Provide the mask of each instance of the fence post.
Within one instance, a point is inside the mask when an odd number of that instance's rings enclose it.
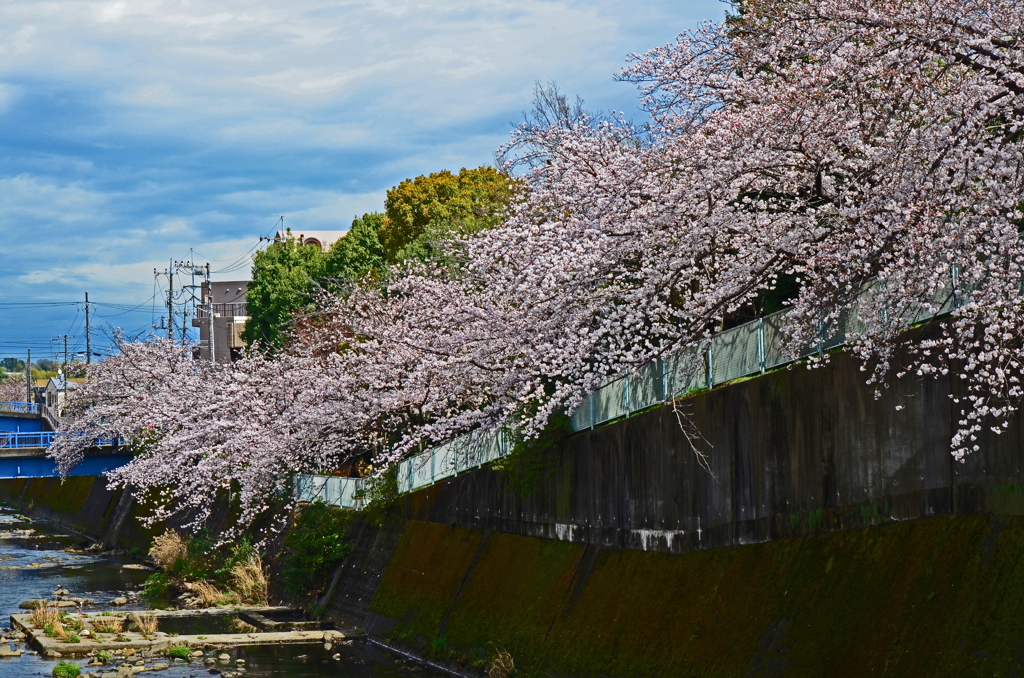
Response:
[[[664,403],[668,401],[670,397],[671,381],[670,373],[667,360],[663,359],[659,359],[662,367],[662,377],[663,399]]]
[[[626,416],[629,417],[630,415],[630,397],[629,385],[630,381],[628,373],[624,378],[624,398],[625,402]]]
[[[959,308],[958,281],[959,277],[958,272],[958,266],[954,264],[951,267],[952,289],[953,309]]]
[[[589,397],[590,424],[590,429],[594,431],[595,425],[595,415],[594,396],[594,392],[591,392],[588,397]]]
[[[760,374],[764,375],[766,370],[766,356],[764,334],[764,322],[763,318],[758,318],[757,332],[758,361]]]
[[[706,378],[707,388],[710,390],[713,386],[713,373],[712,350],[712,346],[710,342],[706,354],[706,365],[707,371]]]

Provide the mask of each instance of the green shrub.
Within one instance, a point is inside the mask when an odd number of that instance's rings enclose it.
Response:
[[[64,642],[74,644],[80,643],[82,641],[78,635],[72,633],[65,636]]]
[[[97,660],[98,660],[105,664],[110,662],[112,658],[111,653],[104,651],[100,651],[95,655]]]
[[[282,574],[286,589],[296,596],[317,596],[327,587],[327,579],[332,569],[347,557],[351,547],[345,540],[345,533],[354,512],[329,507],[320,500],[306,506],[298,515],[284,542],[285,552],[285,567]]]
[[[361,499],[363,503],[362,514],[368,519],[380,526],[386,521],[390,508],[394,505],[399,496],[397,479],[398,465],[394,464],[383,474],[368,479],[364,489],[357,492],[357,498]]]
[[[50,623],[46,623],[43,628],[44,632],[47,636],[52,638],[56,636],[56,631],[54,626]]]
[[[55,678],[77,678],[81,673],[81,669],[79,665],[73,662],[65,661],[60,661],[52,670],[52,676]]]
[[[143,589],[144,595],[148,596],[157,597],[165,595],[169,589],[170,584],[167,574],[157,572],[150,575],[143,584]]]
[[[240,540],[239,544],[232,549],[230,554],[224,561],[222,566],[214,571],[215,577],[224,583],[230,579],[232,571],[237,564],[242,564],[254,561],[259,554],[250,541],[248,537],[243,536]]]
[[[190,656],[190,648],[185,646],[179,646],[177,647],[172,647],[167,651],[167,655],[172,658],[177,658],[181,659],[188,660]]]

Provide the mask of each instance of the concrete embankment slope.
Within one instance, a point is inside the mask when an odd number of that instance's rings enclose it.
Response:
[[[471,656],[497,646],[507,648],[527,675],[568,674],[594,676],[1012,676],[1024,670],[1024,517],[945,516],[680,555],[616,549],[415,521],[407,523],[361,620],[349,603],[346,618],[398,643],[427,650],[431,644]],[[373,573],[352,571],[340,582],[339,595],[351,583],[376,578]]]

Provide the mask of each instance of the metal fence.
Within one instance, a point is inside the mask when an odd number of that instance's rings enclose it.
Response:
[[[68,434],[54,431],[36,432],[12,432],[0,431],[0,449],[20,449],[49,447],[57,437]],[[122,444],[124,440],[97,439],[94,444],[98,448]]]
[[[712,337],[705,349],[692,348],[647,364],[632,374],[617,379],[589,394],[570,416],[572,430],[576,432],[624,417],[694,391],[765,372],[846,344],[849,335],[863,332],[866,323],[856,313],[861,304],[854,303],[852,311],[841,316],[834,331],[827,333],[823,332],[815,345],[794,349],[784,333],[786,309],[724,331]],[[474,432],[400,462],[398,470],[398,492],[409,492],[497,459],[509,453],[509,442],[505,433],[501,430]],[[963,303],[970,290],[956,287],[954,270],[954,285],[937,291],[931,303],[919,305],[904,312],[903,325],[911,325],[947,313]],[[861,296],[865,299],[878,292],[871,283]],[[341,496],[340,491],[332,491],[331,497]],[[302,476],[313,479],[326,476]]]
[[[361,492],[365,487],[366,480],[362,478],[348,478],[318,475],[297,475],[293,496],[299,501],[310,502],[318,500],[332,506],[355,510],[362,508],[362,496]]]
[[[11,401],[0,401],[0,413],[8,412],[9,413],[39,414],[39,403],[34,403]]]

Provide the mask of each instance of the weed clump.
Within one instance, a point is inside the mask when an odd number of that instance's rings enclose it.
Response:
[[[249,560],[235,562],[230,572],[231,578],[231,590],[236,593],[241,602],[256,605],[266,605],[269,599],[267,579],[263,567],[261,557],[257,554],[253,554]]]
[[[516,674],[516,670],[513,658],[507,650],[495,646],[487,671],[488,678],[508,678]]]
[[[79,665],[73,662],[65,661],[60,661],[52,670],[52,676],[55,678],[77,678],[81,673],[81,669]]]
[[[171,647],[167,652],[168,657],[188,660],[190,656],[190,648],[185,646],[180,646],[176,647]]]
[[[155,561],[158,566],[167,571],[179,568],[183,562],[188,560],[188,543],[175,530],[167,529],[163,534],[154,538],[152,546],[149,551],[149,556]]]

